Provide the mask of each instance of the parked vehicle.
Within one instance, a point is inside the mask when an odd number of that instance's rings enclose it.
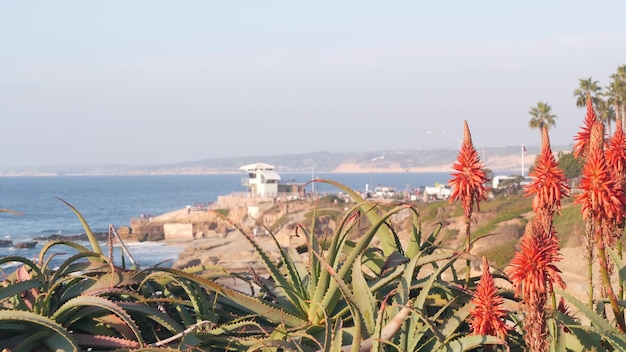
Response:
[[[424,193],[430,198],[433,198],[439,200],[446,200],[450,197],[451,193],[451,187],[447,185],[441,184],[435,184],[435,186],[433,187],[426,186],[424,189]]]
[[[392,198],[396,196],[396,192],[395,188],[391,187],[389,187],[379,186],[374,189],[375,196],[383,198]]]

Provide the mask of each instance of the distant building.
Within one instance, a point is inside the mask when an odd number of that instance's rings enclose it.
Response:
[[[256,164],[251,164],[240,167],[240,170],[247,172],[248,177],[242,179],[242,185],[247,186],[250,197],[271,198],[278,196],[278,184],[281,179],[280,175],[275,171],[273,165],[262,163],[254,163]]]

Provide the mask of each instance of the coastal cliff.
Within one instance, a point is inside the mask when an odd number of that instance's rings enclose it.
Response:
[[[329,238],[350,205],[333,196],[315,200],[299,200],[266,205],[258,219],[242,213],[228,221],[213,211],[191,214],[185,209],[163,215],[161,220],[216,222],[217,226],[224,226],[225,232],[208,232],[201,238],[175,242],[186,246],[172,266],[178,268],[198,266],[220,267],[229,272],[245,275],[257,275],[265,273],[262,261],[257,255],[251,243],[250,238],[267,253],[272,260],[279,260],[279,250],[273,238],[266,234],[266,229],[273,233],[280,246],[296,248],[304,244],[303,231],[295,231],[299,223],[306,228],[315,228],[317,239]],[[473,254],[478,258],[485,254],[495,266],[502,268],[507,265],[532,214],[529,201],[516,194],[513,206],[510,199],[495,200],[485,203],[481,212],[475,214],[475,222],[472,226],[473,232],[482,236],[473,245]],[[442,200],[430,203],[419,202],[415,204],[420,211],[422,236],[428,236],[435,230],[445,237],[445,246],[462,249],[464,240],[464,220],[456,205]],[[580,239],[583,235],[584,226],[577,222],[558,225],[563,233],[562,244],[563,261],[558,265],[573,292],[582,296],[585,290],[585,278],[579,274],[585,272],[584,263],[578,259],[584,254]],[[412,222],[410,212],[395,215],[389,219],[401,242],[405,242],[410,238]],[[503,220],[504,207],[514,207],[518,213],[510,214]],[[576,211],[576,205],[567,204],[563,212]],[[356,240],[360,234],[356,229],[350,236]],[[475,259],[473,268],[478,270],[479,260]],[[317,215],[314,227],[312,227],[313,212]]]
[[[309,172],[313,169],[317,172],[335,173],[382,172],[448,172],[458,153],[458,149],[433,149],[429,150],[381,150],[377,151],[340,153],[318,152],[289,155],[275,155],[208,159],[160,165],[99,165],[95,164],[77,165],[55,165],[23,167],[0,166],[0,176],[56,176],[79,175],[165,175],[188,174],[217,174],[238,173],[239,166],[255,162],[261,158],[266,162],[277,166],[277,172]],[[486,147],[479,150],[486,167],[495,171],[518,170],[521,166],[520,146],[509,147]],[[540,148],[528,146],[525,158],[527,163],[532,163]],[[561,147],[553,147],[554,153],[571,150],[571,145]],[[372,162],[374,158],[382,155],[386,157]]]

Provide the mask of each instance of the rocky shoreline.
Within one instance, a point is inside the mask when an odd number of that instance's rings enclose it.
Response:
[[[187,241],[177,241],[169,243],[185,246],[172,266],[179,269],[201,266],[249,277],[266,274],[263,262],[246,236],[238,230],[231,229],[227,234],[213,233],[203,238]],[[347,206],[332,202],[325,204],[301,200],[275,205],[264,210],[270,213],[276,211],[274,219],[286,218],[288,222],[272,231],[280,246],[298,247],[303,244],[302,238],[297,236],[293,224],[311,224],[308,215],[314,208],[327,214],[333,211],[341,214]],[[582,273],[586,270],[584,261],[578,259],[585,254],[579,243],[573,243],[561,249],[562,261],[557,264],[572,294],[584,300],[586,284],[586,278]],[[514,228],[518,232],[524,229],[517,224],[504,223],[493,232],[500,235],[476,243],[476,248],[494,245],[495,241],[514,240],[504,236]],[[422,222],[423,233],[428,233],[441,222],[446,224],[446,229],[453,232],[456,228],[459,234],[464,227],[463,216],[434,220],[433,224]],[[260,234],[254,237],[255,243],[265,251],[274,263],[280,259],[279,249],[272,237]],[[340,215],[326,222],[316,222],[315,229],[319,239],[332,235]],[[393,219],[400,241],[406,241],[410,236],[403,223],[404,219]],[[233,223],[239,225],[242,231],[251,236],[251,227],[256,224],[246,217],[235,219]],[[182,210],[169,215],[184,222],[186,212]],[[481,213],[477,217],[477,222],[496,215]],[[289,212],[285,211],[285,204],[289,204]]]
[[[47,236],[41,236],[33,238],[32,240],[17,242],[14,243],[12,240],[0,240],[0,248],[7,248],[11,247],[15,249],[26,249],[33,248],[40,242],[54,241],[58,240],[77,241],[87,241],[88,239],[86,234],[69,235],[54,234]],[[94,233],[97,239],[103,241],[107,240],[108,236],[108,233]]]
[[[214,236],[203,239],[199,239],[188,242],[176,261],[174,262],[173,267],[179,269],[202,265],[205,266],[217,266],[229,272],[237,273],[248,272],[252,270],[257,273],[265,273],[265,268],[263,262],[258,256],[250,243],[245,236],[237,231],[232,231],[226,236]],[[260,236],[255,238],[256,243],[262,247],[272,260],[279,260],[278,249],[270,237]]]

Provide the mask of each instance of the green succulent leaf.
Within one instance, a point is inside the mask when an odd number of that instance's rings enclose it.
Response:
[[[71,241],[65,240],[53,240],[55,241],[50,241],[44,244],[44,245],[40,251],[39,256],[39,262],[42,263],[42,268],[49,268],[49,262],[58,254],[52,254],[46,258],[46,255],[51,248],[59,246],[64,246],[69,247],[79,252],[93,252],[81,245]],[[95,261],[93,258],[89,261]]]
[[[32,261],[26,258],[18,256],[8,256],[6,257],[0,258],[0,265],[1,265],[14,262],[19,262],[23,264],[29,269],[33,270],[36,274],[38,278],[42,278],[43,274],[39,266]]]
[[[103,253],[95,236],[84,218],[76,208],[66,201],[59,197],[55,197],[59,200],[68,206],[75,214],[79,219],[85,231],[90,243],[92,247],[92,251],[99,254]]]
[[[136,341],[120,338],[110,336],[96,335],[89,335],[77,334],[73,336],[79,345],[91,348],[118,348],[116,349],[128,348],[137,349],[142,346]]]
[[[184,330],[182,326],[168,315],[162,312],[157,309],[143,304],[124,302],[119,302],[118,305],[126,311],[130,313],[136,314],[140,314],[141,316],[152,320],[171,332],[175,334],[180,332]]]
[[[454,352],[459,352],[466,351],[486,345],[507,345],[506,341],[501,339],[494,336],[482,335],[467,335],[460,338],[456,339],[445,345],[440,349],[445,351]]]
[[[350,277],[350,273],[354,268],[355,259],[366,250],[370,244],[374,236],[379,234],[379,230],[384,226],[386,220],[401,209],[400,207],[396,207],[379,218],[377,217],[378,221],[367,233],[362,236],[353,249],[350,250],[337,273],[338,277],[342,278],[344,281]],[[314,318],[313,322],[316,323],[322,318],[321,309],[332,311],[341,297],[338,293],[337,281],[335,279],[328,287],[323,297],[321,307],[317,310],[317,314]],[[390,251],[385,255],[390,255],[394,251]],[[392,235],[389,235],[395,238],[393,240],[395,244],[396,237]]]
[[[69,320],[77,321],[78,319],[72,315],[77,314],[81,314],[80,311],[76,311],[76,308],[81,307],[94,307],[106,310],[121,318],[127,328],[128,327],[133,333],[137,341],[141,344],[143,344],[143,339],[139,328],[135,323],[129,313],[118,304],[101,297],[95,296],[79,296],[68,301],[64,304],[53,314],[51,318],[58,322],[63,323]]]
[[[28,290],[41,288],[42,284],[39,280],[30,279],[32,280],[21,281],[13,283],[7,286],[0,289],[0,301],[9,298],[13,297],[16,295]]]
[[[0,330],[3,330],[4,324],[18,323],[28,325],[30,334],[38,334],[43,331],[50,334],[42,341],[50,350],[63,351],[78,351],[78,346],[68,331],[62,326],[55,321],[47,317],[42,316],[38,314],[26,311],[0,310]]]
[[[376,302],[373,295],[363,274],[362,270],[352,270],[352,286],[354,291],[354,295],[356,310],[361,316],[368,334],[373,334],[375,327],[375,320]],[[355,263],[360,264],[362,257],[360,255]]]
[[[422,232],[421,234],[421,229],[419,213],[417,209],[412,207],[408,209],[410,209],[412,216],[411,236],[405,251],[407,257],[411,258],[416,255],[420,252],[421,238]]]
[[[302,326],[306,324],[306,321],[296,316],[276,305],[242,293],[219,284],[213,281],[197,276],[189,274],[181,270],[166,268],[158,268],[158,270],[172,273],[189,280],[197,283],[209,291],[218,295],[220,304],[236,309],[240,309],[263,317],[274,322],[282,322],[290,326]]]
[[[19,343],[14,347],[13,346],[12,351],[34,351],[43,344],[43,341],[51,335],[51,332],[47,330],[43,331],[39,331],[35,332],[23,337]]]
[[[380,223],[382,219],[374,212],[370,211],[361,197],[354,191],[348,187],[338,182],[326,179],[317,179],[316,182],[326,183],[336,187],[347,194],[359,204],[363,203],[364,205],[362,208],[363,212],[371,222],[372,226],[375,226]],[[385,255],[389,255],[393,251],[398,249],[398,244],[395,237],[387,227],[382,227],[377,234],[380,240],[381,246]]]
[[[176,286],[181,288],[192,305],[194,311],[198,313],[196,316],[196,322],[200,322],[204,320],[202,313],[206,311],[209,305],[204,294],[200,290],[197,284],[192,280],[187,279],[168,271],[158,268],[154,268],[149,275],[146,276],[140,286],[144,286],[147,282],[156,278],[164,278],[171,283],[176,283]],[[169,290],[171,291],[171,286]]]
[[[557,294],[563,297],[570,303],[576,307],[592,324],[598,328],[607,332],[617,332],[617,329],[606,321],[603,317],[599,315],[591,309],[589,308],[587,304],[583,303],[565,291],[555,286],[554,290]]]
[[[220,216],[237,228],[240,234],[250,243],[257,254],[261,259],[265,267],[272,278],[275,282],[273,294],[276,298],[283,309],[297,316],[304,316],[308,308],[307,298],[300,295],[306,292],[298,275],[296,270],[290,265],[287,266],[289,277],[285,277],[276,264],[274,264],[268,254],[252,237],[247,234],[236,224],[221,215]],[[285,258],[286,252],[280,250],[281,256],[283,264],[288,264],[289,260]],[[279,249],[280,245],[273,235],[271,235]]]
[[[616,251],[609,247],[605,248],[610,255],[616,267],[618,274],[620,283],[626,283],[626,267],[623,260],[621,259]]]

